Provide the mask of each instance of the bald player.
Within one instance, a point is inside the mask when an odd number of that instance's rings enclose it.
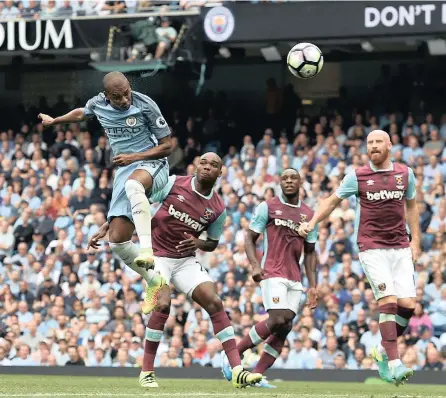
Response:
[[[232,367],[232,379],[234,387],[242,387],[259,382],[262,378],[261,374],[251,373],[243,369],[235,341],[234,330],[224,309],[220,298],[217,294],[214,283],[207,272],[197,260],[195,254],[197,249],[209,252],[214,251],[221,236],[226,218],[225,204],[213,187],[221,174],[222,162],[219,156],[214,153],[207,153],[201,156],[195,176],[171,176],[166,186],[150,198],[153,202],[161,203],[153,218],[153,245],[155,253],[155,271],[159,273],[179,291],[185,294],[201,306],[209,314],[216,337],[220,340]],[[145,388],[158,387],[154,371],[154,361],[170,311],[171,295],[169,286],[163,286],[157,295],[156,306],[150,317],[146,332],[145,352],[140,380],[140,385]],[[97,247],[97,240],[106,235],[107,224],[103,225],[100,232],[90,240],[90,246]],[[152,310],[145,305],[142,310],[146,313]],[[205,239],[199,239],[204,231],[207,235]]]
[[[169,167],[166,157],[170,154],[171,148],[170,130],[156,103],[148,96],[132,90],[126,77],[121,72],[111,72],[103,78],[104,91],[89,100],[84,108],[77,108],[63,116],[53,118],[44,114],[38,115],[45,127],[82,121],[96,115],[107,136],[114,156],[113,163],[118,168],[114,178],[113,193],[108,214],[110,247],[122,260],[126,265],[143,275],[147,282],[146,296],[150,299],[165,282],[161,277],[153,277],[153,271],[146,271],[154,266],[154,255],[152,247],[151,224],[151,211],[147,195],[154,195],[166,186],[169,174]],[[140,246],[139,250],[131,240],[135,227],[139,238]]]
[[[357,214],[355,224],[360,261],[378,303],[380,315],[379,320],[383,344],[372,351],[372,355],[377,362],[381,378],[398,386],[413,375],[413,370],[405,367],[400,360],[397,348],[397,337],[403,334],[414,311],[416,300],[416,290],[414,280],[414,265],[420,253],[420,239],[419,216],[416,200],[415,178],[412,169],[405,165],[391,162],[390,157],[391,143],[388,133],[377,129],[367,136],[367,148],[369,163],[347,174],[335,193],[324,201],[309,223],[301,225],[299,233],[305,237],[318,223],[327,218],[343,199],[355,194],[357,201]],[[410,243],[406,225],[406,214],[412,238]]]

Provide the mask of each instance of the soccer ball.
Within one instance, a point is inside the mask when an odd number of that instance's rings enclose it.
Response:
[[[287,57],[287,64],[290,71],[296,77],[303,79],[308,79],[313,77],[321,71],[324,62],[321,50],[313,44],[309,43],[299,43],[290,50]]]

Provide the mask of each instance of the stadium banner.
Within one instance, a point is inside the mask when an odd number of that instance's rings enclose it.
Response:
[[[242,42],[301,41],[315,39],[354,38],[363,38],[381,36],[420,35],[446,32],[446,2],[401,1],[397,2],[377,1],[293,1],[278,4],[266,3],[255,5],[245,2],[229,2],[224,5],[231,11],[235,22],[234,29],[227,41],[232,42]],[[212,40],[207,36],[208,41]]]
[[[109,35],[109,29],[114,26],[121,27],[129,24],[144,17],[122,19],[112,18],[84,19],[69,19],[37,20],[29,21],[19,20],[9,21],[0,23],[0,52],[17,52],[30,51],[39,52],[59,50],[61,52],[73,49],[87,49],[102,47],[106,47]]]

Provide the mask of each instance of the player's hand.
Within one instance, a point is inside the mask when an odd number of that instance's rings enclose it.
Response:
[[[259,283],[263,280],[264,276],[264,273],[262,268],[258,267],[254,267],[252,271],[252,276],[253,280],[257,283]]]
[[[410,244],[411,249],[412,253],[412,260],[414,264],[416,264],[420,256],[420,249],[419,245],[416,244],[412,241]]]
[[[179,245],[176,246],[177,251],[181,254],[189,254],[195,252],[199,247],[199,239],[185,232],[184,235],[187,239],[184,240],[179,242]]]
[[[317,307],[318,303],[318,292],[316,288],[309,288],[307,292],[307,296],[308,300],[307,304],[311,310]]]
[[[109,228],[107,223],[102,226],[99,229],[90,239],[88,242],[87,247],[87,251],[89,248],[98,249],[99,247],[99,240],[101,240],[107,233]]]
[[[117,166],[126,166],[135,162],[137,159],[135,155],[136,154],[122,154],[115,156],[113,159],[113,164]]]
[[[44,127],[45,128],[52,126],[54,122],[54,118],[53,118],[48,115],[41,113],[38,116],[38,117],[42,122],[42,124]]]
[[[311,226],[309,222],[304,222],[299,225],[298,232],[299,235],[304,238],[307,238],[308,235],[314,227]]]

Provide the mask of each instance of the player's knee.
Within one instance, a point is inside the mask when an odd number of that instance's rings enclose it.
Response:
[[[162,299],[158,299],[158,301],[156,307],[156,311],[166,314],[169,314],[171,305],[170,300]]]
[[[128,179],[125,183],[125,191],[128,198],[136,194],[141,194],[145,195],[145,189],[143,185],[138,181],[134,179]]]
[[[223,311],[223,306],[221,301],[219,297],[215,295],[212,299],[209,300],[207,304],[205,309],[210,315]]]
[[[272,318],[272,327],[274,332],[276,332],[284,329],[287,323],[287,321],[284,316],[280,315],[277,315]]]

